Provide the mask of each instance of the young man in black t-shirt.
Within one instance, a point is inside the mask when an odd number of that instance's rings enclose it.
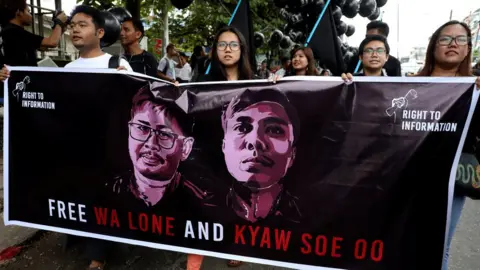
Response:
[[[125,51],[124,56],[129,63],[132,68],[134,72],[142,73],[153,77],[157,77],[157,69],[158,63],[154,55],[140,48],[139,44],[145,33],[143,24],[141,20],[132,18],[127,18],[122,24],[122,29],[120,37],[121,43]]]
[[[358,72],[354,74],[348,73],[347,74],[343,73],[341,76],[344,81],[349,82],[352,80],[353,76],[389,76],[388,71],[385,70],[385,66],[388,61],[389,57],[390,49],[389,45],[385,37],[380,35],[367,35],[360,45],[359,50],[359,59],[362,64],[362,69]]]
[[[0,7],[0,14],[2,27],[1,36],[2,43],[0,45],[2,56],[0,60],[0,66],[6,65],[15,66],[37,66],[37,61],[36,50],[43,50],[47,48],[56,48],[63,33],[66,29],[67,16],[62,12],[53,17],[54,25],[53,30],[50,36],[44,37],[30,33],[23,28],[32,24],[32,16],[25,0],[2,0],[2,4]]]
[[[389,26],[385,22],[379,21],[371,21],[367,26],[366,36],[373,35],[380,35],[387,39],[389,34]],[[399,60],[394,57],[390,55],[387,61],[384,66],[384,68],[388,76],[402,76],[401,68],[401,64]],[[359,55],[355,55],[352,59],[348,64],[347,71],[349,73],[354,73],[359,60]],[[359,70],[363,69],[363,65],[360,65]]]

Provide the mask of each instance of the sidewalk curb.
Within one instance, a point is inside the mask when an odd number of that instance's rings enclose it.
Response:
[[[44,232],[43,231],[36,229],[18,226],[5,226],[3,219],[3,211],[0,215],[0,251],[1,251],[9,247],[15,246],[19,246],[27,244],[31,242]]]

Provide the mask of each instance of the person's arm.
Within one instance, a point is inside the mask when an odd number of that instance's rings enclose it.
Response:
[[[4,82],[9,76],[9,71],[6,65],[4,65],[0,71],[0,81]]]
[[[186,64],[185,63],[182,57],[180,56],[178,56],[179,62],[180,63],[176,63],[176,67],[179,68],[184,68],[182,67]]]
[[[64,12],[60,12],[53,20],[54,20],[56,24],[50,36],[46,37],[42,37],[41,46],[34,49],[38,49],[43,50],[49,48],[53,48],[57,47],[62,35],[66,29],[67,25],[66,26],[67,18],[67,17]]]

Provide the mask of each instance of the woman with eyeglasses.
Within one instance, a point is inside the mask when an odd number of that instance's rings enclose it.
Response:
[[[227,26],[220,29],[216,35],[214,40],[214,44],[212,50],[212,54],[211,69],[209,73],[202,81],[225,81],[246,80],[253,79],[254,75],[249,58],[249,53],[244,36],[235,27]]]
[[[454,77],[465,77],[472,76],[472,67],[471,63],[472,55],[472,47],[471,32],[469,28],[465,23],[457,21],[449,21],[436,30],[431,37],[427,50],[425,65],[416,76]],[[446,252],[444,256],[443,270],[448,270],[448,265],[449,248],[458,222],[460,218],[462,209],[465,203],[465,196],[456,189],[453,197]],[[473,118],[470,127],[464,147],[463,152],[475,154],[475,138],[478,133],[479,126],[478,119]],[[480,76],[475,82],[480,89]]]
[[[254,76],[249,59],[248,47],[244,37],[238,29],[230,26],[227,26],[220,29],[217,33],[214,40],[214,44],[211,52],[212,54],[211,69],[208,75],[204,77],[201,81],[227,81],[246,80],[253,79]],[[191,254],[189,254],[187,260],[187,270],[199,270],[203,260],[203,256]],[[227,265],[231,267],[237,267],[243,264],[243,262],[235,260],[228,260]]]
[[[449,21],[437,29],[433,34],[428,45],[425,63],[423,67],[416,76],[451,77],[467,77],[472,76],[472,64],[471,66],[472,50],[471,31],[465,23],[457,21]],[[449,232],[447,238],[447,248],[444,257],[443,270],[448,270],[448,264],[449,248],[465,202],[465,195],[460,193],[457,188],[454,193],[452,204],[451,217],[449,227]],[[465,153],[475,154],[476,137],[480,134],[478,119],[474,117],[472,120],[463,151]],[[342,78],[347,82],[352,80],[352,74],[342,74]],[[480,77],[477,77],[476,84],[480,90]]]

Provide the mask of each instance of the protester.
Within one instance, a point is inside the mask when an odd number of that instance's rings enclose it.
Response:
[[[227,81],[248,80],[254,78],[253,72],[250,65],[248,47],[245,38],[239,30],[230,26],[226,26],[219,30],[215,37],[212,52],[211,70],[208,75],[204,77],[204,81]],[[202,260],[203,256],[194,255],[189,257],[189,263],[197,262]],[[240,266],[243,262],[235,260],[230,260],[227,264],[232,267]],[[200,267],[201,263],[197,263]]]
[[[192,69],[189,63],[188,62],[188,57],[184,52],[180,52],[179,54],[179,58],[181,58],[183,63],[185,63],[182,68],[180,68],[176,70],[176,76],[177,76],[176,80],[180,83],[186,83],[191,81],[192,77]]]
[[[160,61],[158,67],[157,73],[159,78],[173,83],[179,83],[176,80],[175,67],[179,68],[183,68],[184,63],[180,57],[179,59],[179,63],[175,62],[172,58],[180,56],[176,49],[174,44],[168,44],[166,50],[166,54]]]
[[[65,68],[108,68],[112,55],[103,52],[100,46],[100,42],[105,33],[105,21],[100,11],[90,6],[80,5],[75,8],[71,14],[72,18],[69,27],[71,34],[73,45],[79,50],[80,58],[66,65]],[[87,250],[87,255],[91,261],[88,269],[103,270],[106,259],[111,243],[103,240],[95,239],[88,239],[86,248]],[[119,59],[118,70],[124,70],[133,71],[128,62],[123,59]]]
[[[0,48],[2,52],[0,59],[0,66],[8,65],[11,66],[37,66],[37,55],[36,50],[58,47],[57,46],[66,28],[67,17],[63,11],[53,17],[54,26],[52,32],[49,37],[43,37],[29,32],[23,28],[32,24],[32,16],[25,0],[0,0],[0,24],[2,25],[1,36]]]
[[[300,46],[295,48],[291,52],[291,67],[289,71],[285,76],[313,76],[318,75],[316,67],[313,52],[310,48]]]
[[[480,76],[480,59],[478,63],[477,61],[477,63],[473,68],[473,75],[478,76]]]
[[[379,21],[371,21],[366,28],[367,30],[366,35],[380,35],[387,39],[389,34],[389,26],[385,22]],[[394,57],[390,55],[387,62],[385,63],[384,68],[389,76],[402,76],[401,68],[401,64],[399,60]],[[347,72],[354,73],[359,60],[359,56],[352,57],[352,60],[348,63]],[[359,70],[363,68],[361,63]]]
[[[470,29],[465,23],[457,21],[449,21],[436,30],[433,34],[428,45],[425,64],[423,68],[417,75],[422,76],[447,77],[472,76],[471,62],[472,56],[472,37]],[[465,195],[460,193],[459,189],[455,189],[452,204],[446,252],[444,256],[443,270],[447,270],[450,245],[465,202]],[[463,152],[468,153],[475,154],[475,149],[477,130],[470,129],[464,147]],[[478,124],[473,118],[472,123],[472,127],[478,130]],[[477,86],[480,87],[480,76],[476,81]]]
[[[472,76],[471,59],[472,49],[471,32],[465,23],[457,21],[449,21],[435,31],[430,40],[427,50],[425,65],[416,76],[450,77],[465,77]],[[447,270],[450,244],[458,222],[460,218],[462,209],[465,203],[465,195],[460,193],[460,191],[456,189],[453,197],[451,215],[447,240],[447,248],[444,257],[443,270]],[[469,130],[463,152],[468,153],[475,154],[476,139],[479,129],[476,119],[472,119],[472,123],[473,130]],[[351,74],[343,74],[342,77],[346,82],[350,82],[352,78]],[[480,88],[480,76],[476,81],[477,88]]]
[[[120,36],[120,40],[123,48],[125,52],[123,56],[129,63],[134,71],[140,73],[154,77],[157,77],[157,69],[158,63],[154,55],[140,48],[140,42],[143,38],[145,34],[144,26],[141,20],[132,18],[126,18],[122,24],[122,28]]]
[[[212,49],[212,54],[211,69],[208,75],[204,79],[203,81],[225,81],[246,80],[253,79],[254,77],[248,56],[248,48],[246,45],[245,39],[241,33],[235,27],[225,27],[220,29],[215,38],[214,45]]]
[[[260,68],[257,72],[257,76],[261,79],[268,79],[270,76],[271,75],[269,70],[267,68],[267,60],[263,60],[265,61],[262,61]]]
[[[289,57],[283,57],[282,56],[281,61],[282,68],[278,70],[275,74],[278,78],[280,78],[284,77],[289,69],[290,69],[291,61]]]
[[[110,63],[111,55],[102,51],[101,46],[101,40],[105,33],[105,21],[100,11],[92,7],[84,5],[80,5],[74,9],[71,15],[72,18],[69,27],[70,32],[72,39],[72,43],[79,52],[80,57],[74,61],[67,64],[64,68],[108,68]],[[117,69],[124,69],[129,71],[133,71],[128,62],[124,59],[119,58],[118,62]]]
[[[383,68],[389,57],[390,48],[387,41],[383,36],[377,35],[369,35],[364,39],[360,45],[359,50],[360,54],[359,58],[362,63],[363,69],[358,73],[354,74],[354,76],[388,76],[384,68]],[[349,73],[347,74],[342,74],[343,79],[351,78],[351,74]]]
[[[206,59],[206,55],[203,46],[197,45],[194,49],[192,55],[190,59],[190,65],[192,69],[192,79],[191,81],[195,82],[199,76],[200,74],[204,75],[206,68],[204,68],[204,64]]]

